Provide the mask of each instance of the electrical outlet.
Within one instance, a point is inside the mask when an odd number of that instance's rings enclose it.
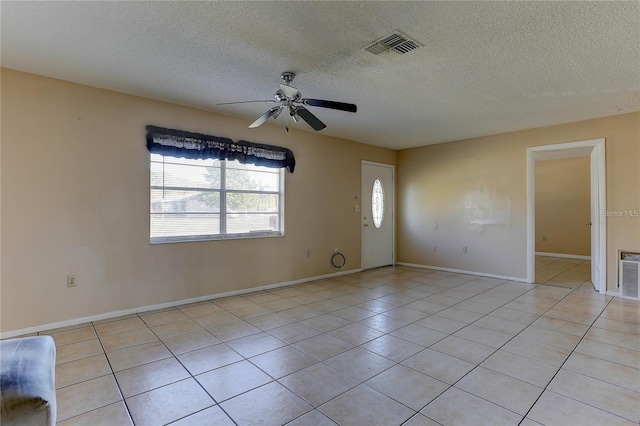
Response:
[[[468,248],[467,246],[463,246],[462,251],[463,253],[467,253],[468,252]]]
[[[77,276],[75,275],[68,275],[67,278],[67,287],[76,287],[77,285]]]
[[[359,212],[360,210],[360,206],[359,204],[355,204],[354,207],[354,212]]]

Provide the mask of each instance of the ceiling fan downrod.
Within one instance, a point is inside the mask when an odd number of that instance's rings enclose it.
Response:
[[[284,84],[288,85],[292,82],[296,75],[294,72],[293,72],[286,71],[281,74],[281,79],[283,80]]]

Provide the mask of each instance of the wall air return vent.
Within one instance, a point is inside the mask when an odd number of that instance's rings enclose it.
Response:
[[[638,299],[640,295],[639,289],[640,285],[640,253],[634,253],[621,251],[620,254],[619,279],[620,295],[622,297]]]
[[[398,31],[395,32],[380,39],[374,42],[364,49],[375,55],[379,55],[379,54],[392,51],[402,55],[421,47],[421,44]]]

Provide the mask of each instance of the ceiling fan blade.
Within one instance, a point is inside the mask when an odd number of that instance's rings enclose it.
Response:
[[[277,106],[278,110],[274,112],[271,116],[274,120],[278,117],[283,110],[284,109],[284,105],[280,105],[282,106],[278,107]]]
[[[298,95],[299,91],[294,87],[288,85],[282,84],[280,84],[280,89],[286,97],[292,99],[296,97]]]
[[[305,105],[321,107],[339,110],[353,113],[357,112],[357,106],[354,104],[332,101],[316,99],[302,99],[302,101]]]
[[[297,106],[296,111],[297,115],[310,125],[314,130],[318,131],[323,129],[327,126],[321,121],[312,113],[302,106]]]
[[[282,107],[273,107],[266,112],[256,120],[250,125],[247,127],[251,128],[255,128],[260,126],[261,125],[271,117],[279,113]]]
[[[258,103],[271,102],[269,103],[278,102],[274,100],[251,100],[249,101],[241,101],[233,102],[219,103],[215,105],[229,105],[234,104],[253,103]]]

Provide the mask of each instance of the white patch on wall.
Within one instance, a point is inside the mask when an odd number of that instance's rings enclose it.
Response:
[[[466,192],[463,198],[463,205],[466,217],[469,222],[469,224],[477,228],[482,228],[488,225],[506,225],[510,224],[511,199],[506,193],[507,183],[507,178],[483,177],[475,179],[471,189]]]

